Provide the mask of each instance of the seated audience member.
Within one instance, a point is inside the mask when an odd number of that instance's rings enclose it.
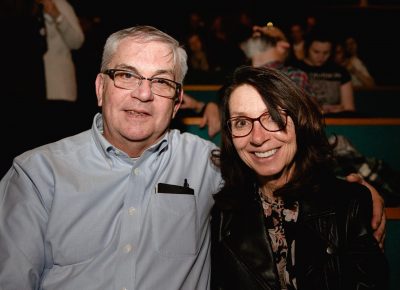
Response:
[[[333,170],[332,149],[325,135],[323,118],[317,105],[308,98],[285,74],[273,69],[246,66],[237,69],[223,90],[222,113],[222,143],[220,151],[213,152],[215,160],[220,166],[225,185],[216,196],[211,220],[212,226],[212,289],[295,289],[300,290],[323,289],[369,289],[382,290],[388,288],[388,263],[375,238],[370,223],[371,197],[366,189],[358,184],[351,184],[335,177]]]
[[[15,158],[12,166],[0,182],[0,289],[25,290],[43,289],[50,290],[70,289],[79,290],[140,289],[209,289],[210,265],[210,233],[209,215],[213,202],[212,194],[217,192],[222,180],[218,170],[210,160],[211,151],[217,146],[196,136],[169,129],[169,125],[179,108],[182,98],[182,83],[187,70],[187,54],[175,39],[153,27],[137,26],[118,31],[109,36],[104,47],[101,69],[95,81],[98,105],[103,109],[94,118],[91,130],[28,151]]]
[[[220,64],[216,63],[214,55],[215,53],[214,47],[210,48],[211,42],[207,33],[198,31],[200,32],[190,32],[183,37],[188,55],[188,73],[185,80],[186,84],[194,85],[201,84],[221,84],[222,73]],[[223,45],[217,47],[220,49],[224,49]],[[217,58],[218,62],[221,59]]]
[[[298,61],[302,61],[303,60],[305,56],[304,47],[304,41],[305,33],[303,28],[300,23],[295,23],[290,26],[290,33],[291,53],[292,51],[291,60],[294,64]]]
[[[305,44],[305,51],[306,53],[304,61],[299,62],[299,67],[308,74],[312,90],[324,113],[331,113],[350,112],[355,111],[353,88],[351,81],[351,77],[348,71],[343,67],[335,63],[331,58],[333,41],[325,33],[319,30],[315,30],[307,36]]]
[[[369,72],[366,66],[363,61],[359,58],[358,53],[358,44],[354,37],[347,37],[345,40],[345,50],[348,56],[345,66],[351,75],[352,83],[354,87],[361,87],[370,88],[375,86],[375,81]]]
[[[189,68],[196,70],[206,71],[205,72],[209,71],[209,65],[206,52],[205,51],[203,42],[199,34],[193,34],[188,37],[187,43],[188,41],[189,52],[188,54]]]
[[[347,63],[348,59],[348,56],[345,50],[343,43],[339,42],[335,45],[334,57],[334,61],[338,64],[345,67]]]

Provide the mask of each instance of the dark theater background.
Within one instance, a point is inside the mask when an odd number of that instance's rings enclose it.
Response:
[[[360,51],[368,66],[374,75],[378,84],[387,85],[395,85],[400,84],[397,71],[400,64],[399,52],[400,48],[396,35],[400,25],[400,0],[351,0],[332,0],[328,1],[316,0],[293,1],[287,0],[274,1],[262,0],[238,0],[234,1],[220,0],[170,1],[136,1],[122,0],[91,2],[93,1],[70,0],[79,15],[87,17],[98,16],[102,23],[103,30],[106,34],[120,28],[141,24],[154,25],[179,39],[185,31],[188,21],[188,16],[191,11],[199,11],[206,21],[219,14],[233,18],[241,11],[247,11],[255,24],[264,24],[268,21],[272,21],[287,31],[289,25],[296,21],[302,21],[307,15],[315,15],[318,19],[319,23],[330,29],[339,37],[346,34],[352,34],[356,36],[359,43]]]
[[[85,41],[80,49],[72,52],[76,70],[78,93],[78,102],[48,101],[38,103],[33,89],[38,88],[41,75],[43,80],[42,52],[38,59],[34,45],[26,32],[29,28],[24,20],[26,3],[35,0],[0,0],[0,54],[1,58],[0,75],[0,135],[0,178],[4,175],[11,166],[14,157],[32,148],[78,133],[91,127],[94,114],[99,111],[95,93],[95,79],[100,69],[101,53],[107,36],[117,30],[137,25],[153,25],[176,38],[183,44],[189,28],[189,15],[196,11],[202,16],[206,26],[210,26],[213,19],[220,14],[228,20],[227,30],[237,37],[243,30],[237,23],[238,16],[245,11],[250,17],[251,25],[266,25],[270,20],[288,35],[290,24],[304,21],[309,16],[314,16],[319,24],[338,40],[346,36],[353,36],[357,39],[360,58],[364,61],[376,83],[375,87],[356,89],[354,94],[356,108],[363,114],[361,118],[332,118],[326,122],[328,131],[348,137],[364,156],[382,160],[397,172],[390,170],[389,182],[398,185],[386,212],[388,218],[385,249],[391,268],[390,290],[400,289],[400,184],[400,108],[400,43],[399,39],[400,21],[400,0],[199,0],[101,0],[97,1],[79,0],[68,0],[75,9],[85,34]],[[217,92],[221,83],[221,75],[209,77],[207,81],[197,84],[186,78],[184,85],[185,92],[205,102],[217,97]],[[206,129],[199,129],[199,115],[196,122],[182,122],[187,130],[219,144],[220,139],[209,137]],[[224,50],[221,44],[215,47]],[[238,60],[231,58],[233,64]]]

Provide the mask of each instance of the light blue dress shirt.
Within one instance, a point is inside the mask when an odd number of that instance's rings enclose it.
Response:
[[[15,158],[13,166],[0,182],[0,290],[25,290],[32,289],[55,290],[123,290],[140,290],[209,289],[210,275],[210,240],[209,215],[213,202],[212,194],[218,192],[222,182],[220,173],[210,160],[210,151],[216,148],[214,144],[191,134],[171,130],[156,144],[147,149],[140,158],[133,159],[110,144],[102,135],[102,115],[96,114],[92,129],[71,137],[31,150]],[[194,194],[159,192],[160,183],[183,186],[185,179]]]

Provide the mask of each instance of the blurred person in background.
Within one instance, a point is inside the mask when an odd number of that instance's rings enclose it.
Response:
[[[358,87],[371,88],[375,86],[375,80],[371,75],[364,62],[360,58],[358,54],[358,43],[354,37],[347,37],[344,43],[345,47],[345,51],[348,57],[345,66],[351,75],[352,81],[353,86],[357,88]]]
[[[315,29],[313,32],[307,35],[305,45],[305,59],[297,65],[307,73],[313,91],[322,109],[325,114],[334,113],[350,113],[355,111],[353,88],[349,72],[343,67],[334,62],[332,57],[333,42],[327,32],[321,29]]]
[[[36,0],[36,2],[43,11],[44,15],[47,40],[47,51],[44,55],[45,72],[46,80],[46,94],[47,100],[59,100],[73,102],[77,101],[77,85],[75,67],[71,51],[79,49],[82,45],[84,41],[84,34],[77,16],[71,4],[66,0]]]
[[[309,97],[314,98],[314,96],[306,73],[298,68],[290,65],[286,65],[285,63],[289,54],[290,45],[282,30],[275,26],[270,22],[263,26],[253,26],[251,35],[247,37],[247,39],[242,42],[240,46],[244,54],[254,67],[270,67],[282,71],[303,90]],[[217,109],[217,105],[213,102],[205,103],[184,93],[182,108],[191,109],[202,115],[202,119],[200,127],[208,126],[209,136],[212,137],[220,131],[220,115]]]
[[[290,27],[290,34],[291,52],[292,52],[290,57],[292,62],[296,63],[296,61],[301,61],[303,60],[305,56],[304,47],[304,40],[305,34],[304,29],[300,23],[293,23]]]

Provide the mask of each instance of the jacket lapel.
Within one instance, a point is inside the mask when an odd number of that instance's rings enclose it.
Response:
[[[254,199],[250,201],[242,201],[240,207],[228,211],[222,216],[225,220],[225,227],[222,229],[221,236],[224,242],[230,249],[240,263],[258,278],[259,283],[264,285],[265,288],[268,289],[276,287],[276,281],[278,281],[275,264],[269,237],[264,225],[264,216],[260,203]]]

